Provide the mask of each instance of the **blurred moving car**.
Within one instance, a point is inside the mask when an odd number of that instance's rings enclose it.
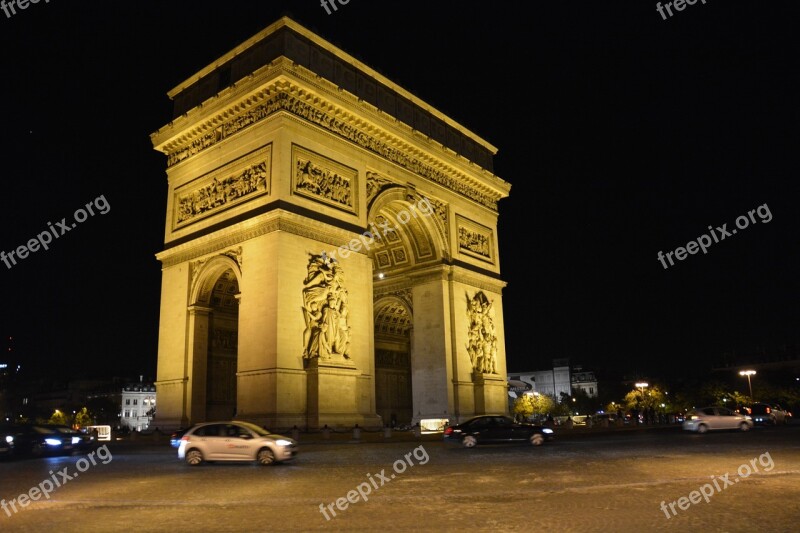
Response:
[[[37,424],[8,425],[4,438],[12,447],[12,453],[16,456],[25,456],[36,457],[58,455],[68,455],[74,453],[78,453],[83,450],[83,440],[81,434],[66,426],[56,426]]]
[[[60,425],[44,425],[43,427],[53,430],[57,434],[61,436],[65,442],[69,441],[72,446],[71,453],[79,454],[80,453],[88,453],[94,450],[99,446],[95,435],[76,430],[68,426]]]
[[[787,411],[783,409],[780,405],[763,402],[756,402],[747,409],[755,424],[760,425],[776,425],[788,423],[790,417],[787,417]]]
[[[445,441],[458,443],[468,448],[481,444],[514,443],[527,442],[537,447],[554,438],[554,433],[553,429],[538,425],[523,423],[516,423],[511,417],[503,415],[481,415],[472,418],[460,424],[450,426],[445,429],[443,436]]]
[[[175,448],[179,447],[183,436],[188,430],[190,428],[182,428],[175,431],[171,434],[170,441],[170,445]]]
[[[687,415],[681,427],[687,431],[693,431],[699,433],[705,433],[711,430],[734,430],[747,431],[753,428],[753,421],[750,416],[737,413],[729,409],[722,407],[707,407],[705,408],[692,410]]]
[[[181,438],[177,456],[191,466],[197,466],[206,461],[255,461],[262,465],[267,465],[293,460],[298,453],[297,444],[293,439],[280,435],[274,434],[255,424],[242,421],[221,421],[195,424]]]
[[[0,426],[0,457],[7,457],[13,455],[13,433],[8,426]]]

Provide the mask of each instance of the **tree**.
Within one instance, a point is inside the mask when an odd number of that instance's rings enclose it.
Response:
[[[56,409],[51,416],[47,422],[48,424],[59,425],[70,425],[66,414],[61,411]]]
[[[76,413],[75,417],[74,424],[79,427],[94,425],[94,417],[85,406],[81,410]]]
[[[513,410],[514,414],[519,415],[523,418],[527,419],[534,415],[544,415],[552,413],[555,403],[551,396],[534,393],[535,394],[524,394],[515,400]]]

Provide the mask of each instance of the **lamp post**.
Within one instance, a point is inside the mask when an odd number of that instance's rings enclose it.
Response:
[[[756,374],[756,370],[743,370],[738,373],[742,376],[746,376],[748,380],[748,384],[749,388],[751,401],[753,401],[753,397],[751,380],[751,376]]]
[[[650,385],[646,382],[638,382],[635,384],[637,388],[640,388],[642,397],[642,402],[643,404],[645,400],[644,395],[644,389],[648,387]]]

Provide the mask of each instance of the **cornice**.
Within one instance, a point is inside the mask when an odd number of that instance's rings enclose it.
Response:
[[[217,146],[238,133],[283,111],[351,142],[370,153],[378,156],[496,212],[498,201],[509,194],[510,184],[435,141],[422,135],[403,123],[302,67],[293,64],[285,58],[280,58],[254,74],[246,84],[250,88],[260,85],[258,89],[247,91],[245,87],[234,87],[222,92],[205,110],[198,108],[151,135],[154,147],[168,156],[168,168],[176,168],[212,146]],[[348,109],[355,109],[365,116],[356,115]],[[230,102],[230,97],[236,97],[236,102]],[[434,155],[430,148],[440,153]]]
[[[156,254],[156,259],[160,261],[163,268],[190,261],[227,249],[248,240],[277,231],[283,231],[318,241],[336,247],[353,238],[353,234],[345,230],[336,230],[329,225],[283,210],[275,210],[206,235]]]

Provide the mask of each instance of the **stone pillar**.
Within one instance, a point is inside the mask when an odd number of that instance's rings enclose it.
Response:
[[[208,351],[208,327],[211,308],[199,306],[190,306],[189,311],[189,330],[187,334],[187,351],[189,358],[186,396],[188,400],[187,404],[187,414],[190,424],[205,420],[206,410],[207,375]]]
[[[473,374],[475,397],[475,410],[476,414],[505,414],[507,402],[502,393],[507,393],[507,381],[502,376],[495,374],[485,374],[477,372]]]
[[[308,427],[315,429],[325,426],[350,425],[354,417],[354,413],[358,412],[357,381],[360,372],[356,369],[354,364],[343,358],[335,361],[313,358],[308,361],[307,370],[307,409]]]
[[[436,279],[426,283],[413,286],[414,311],[413,316],[413,333],[411,351],[411,362],[413,405],[412,425],[418,423],[421,419],[438,418],[451,418],[452,407],[452,350],[450,346],[450,314],[449,299],[446,280]]]

